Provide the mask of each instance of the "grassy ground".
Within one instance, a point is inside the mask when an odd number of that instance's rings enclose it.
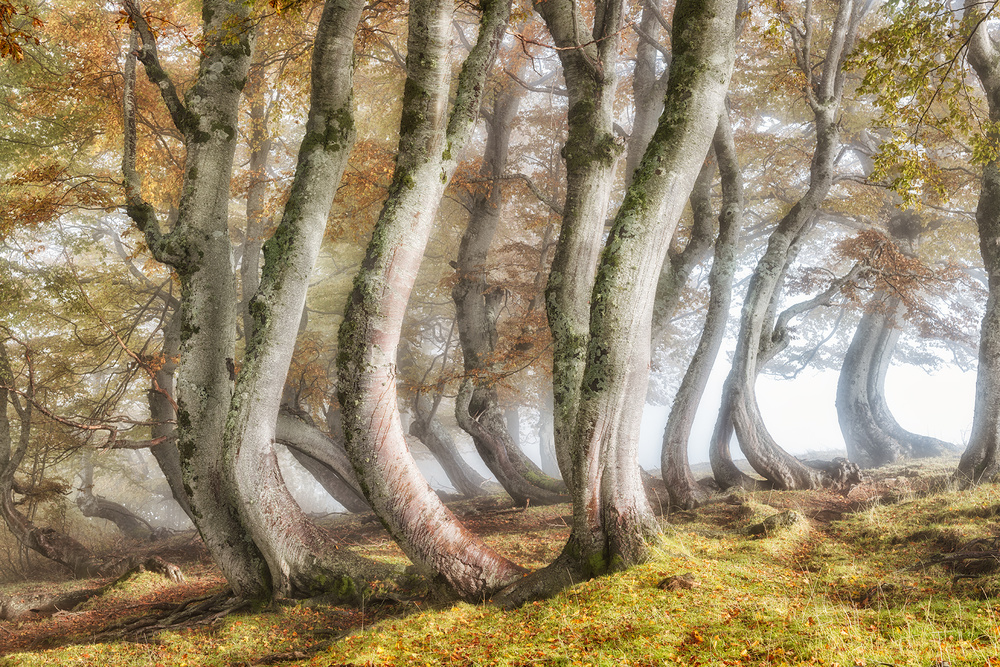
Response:
[[[95,623],[71,624],[98,610],[134,613],[143,599],[169,593],[173,585],[143,577],[71,614],[19,623],[0,623],[0,645],[35,646],[0,658],[0,665],[194,666],[279,665],[824,665],[829,666],[880,665],[917,666],[1000,665],[1000,575],[971,574],[993,560],[932,565],[932,561],[960,552],[971,539],[1000,536],[1000,487],[986,486],[960,492],[946,487],[934,468],[911,466],[885,470],[846,498],[826,492],[762,493],[731,496],[697,511],[674,514],[664,524],[664,540],[649,563],[626,572],[573,586],[556,598],[505,612],[488,605],[372,602],[364,610],[300,604],[252,615],[231,615],[204,629],[160,634],[151,643],[90,643]],[[556,555],[566,534],[567,506],[513,511],[494,499],[458,505],[457,512],[496,546],[523,563],[538,567]],[[355,517],[338,531],[345,541],[371,554],[399,557],[398,551],[375,525]],[[761,538],[746,534],[746,528],[786,509],[806,517],[790,527]],[[220,584],[206,568],[205,589]],[[56,647],[37,649],[39,641]]]

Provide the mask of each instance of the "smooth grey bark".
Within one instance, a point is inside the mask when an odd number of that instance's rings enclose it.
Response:
[[[470,214],[455,263],[457,279],[452,291],[466,377],[455,403],[456,418],[461,428],[472,437],[479,455],[517,505],[547,505],[566,501],[565,488],[561,481],[548,477],[523,454],[508,429],[494,380],[500,371],[495,362],[498,342],[497,324],[505,297],[505,289],[489,281],[488,256],[501,216],[503,201],[503,176],[506,169],[511,126],[520,105],[521,93],[520,88],[509,88],[496,93],[491,112],[485,115],[488,131],[483,164],[479,172],[483,183],[471,197]]]
[[[935,438],[911,433],[900,426],[891,413],[885,399],[885,378],[900,331],[899,323],[907,308],[899,297],[880,290],[869,300],[844,359],[838,382],[836,402],[839,420],[850,460],[865,468],[883,465],[904,459],[939,456],[957,450],[953,446]]]
[[[988,278],[988,299],[981,327],[975,406],[972,430],[969,443],[954,474],[957,479],[972,484],[1000,479],[1000,458],[997,451],[1000,446],[1000,160],[993,158],[983,165],[980,196],[976,211],[980,248]],[[965,24],[973,26],[974,32],[970,37],[967,57],[978,77],[987,99],[991,124],[1000,122],[1000,49],[992,36],[979,5],[971,0],[965,0]],[[989,139],[996,141],[996,130],[991,128]]]
[[[312,272],[322,243],[331,206],[354,140],[353,89],[354,38],[364,4],[361,0],[328,0],[324,7],[313,46],[309,114],[288,199],[276,231],[263,246],[264,260],[260,285],[248,306],[254,324],[236,381],[224,437],[224,478],[231,494],[238,498],[245,527],[267,562],[275,596],[307,596],[331,591],[350,600],[358,597],[366,581],[373,576],[366,563],[350,552],[338,550],[298,507],[284,484],[273,447],[276,423]]]
[[[551,393],[546,392],[543,405],[540,410],[538,435],[540,446],[541,467],[549,476],[556,476],[560,474],[555,448],[553,413],[553,398]]]
[[[165,304],[166,318],[162,331],[161,364],[152,379],[147,398],[152,424],[151,437],[154,444],[149,449],[166,479],[172,495],[193,523],[196,518],[193,514],[184,485],[180,456],[175,439],[176,417],[176,404],[174,400],[174,377],[180,345],[180,318],[171,298],[169,303]]]
[[[351,512],[364,512],[370,509],[359,484],[343,444],[343,435],[333,432],[328,435],[306,420],[283,409],[278,415],[275,427],[275,442],[284,445],[298,462],[306,468],[331,496]]]
[[[533,4],[543,18],[558,50],[568,93],[568,137],[563,149],[566,171],[566,195],[562,213],[562,224],[545,291],[546,311],[553,340],[553,375],[555,447],[562,479],[568,487],[573,488],[573,456],[576,416],[589,339],[590,303],[611,195],[616,163],[624,147],[613,133],[613,112],[618,80],[616,66],[623,12],[621,0],[599,0],[595,5],[593,28],[589,29],[575,0],[544,0]]]
[[[449,479],[459,493],[470,498],[486,495],[501,489],[469,465],[461,454],[451,433],[435,416],[440,395],[433,402],[421,395],[414,399],[412,414],[413,418],[409,426],[409,433],[419,439],[431,452],[441,465]]]
[[[750,282],[741,315],[740,331],[732,368],[724,386],[722,405],[710,451],[718,482],[722,487],[757,484],[733,466],[728,450],[730,429],[735,429],[741,448],[754,469],[773,485],[783,489],[814,488],[835,483],[827,472],[808,466],[781,449],[766,430],[756,401],[755,384],[761,366],[785,344],[783,327],[779,326],[775,317],[784,276],[802,241],[804,232],[832,186],[839,139],[839,113],[846,76],[843,65],[853,48],[861,22],[870,8],[869,0],[840,0],[818,78],[814,61],[811,13],[807,11],[803,27],[788,25],[798,65],[806,78],[805,96],[813,114],[816,134],[816,147],[811,161],[809,186],[803,195],[780,221],[769,238],[766,251],[758,262]]]
[[[589,577],[645,560],[651,543],[659,539],[659,526],[646,499],[637,462],[637,449],[642,403],[634,398],[646,394],[650,353],[650,330],[656,282],[672,236],[718,125],[735,57],[736,0],[681,0],[675,8],[671,70],[663,114],[614,222],[601,257],[593,292],[586,368],[582,379],[575,431],[576,446],[571,450],[573,511],[570,538],[556,562],[506,590],[500,601],[509,605],[551,593],[566,584],[566,574]]]
[[[246,202],[246,226],[241,250],[240,277],[242,299],[241,310],[244,338],[248,339],[253,333],[254,324],[250,309],[250,303],[260,284],[261,253],[268,221],[264,218],[268,183],[267,170],[272,144],[269,128],[270,107],[265,97],[268,91],[263,66],[255,62],[250,69],[245,92],[249,103],[249,128],[247,133],[250,152],[248,169],[250,182],[248,186]]]
[[[370,504],[380,520],[410,559],[424,572],[441,576],[460,597],[477,600],[519,577],[523,571],[466,530],[436,496],[419,471],[406,445],[397,401],[396,360],[405,309],[442,196],[477,118],[485,82],[506,28],[510,7],[506,0],[489,0],[481,5],[480,33],[461,70],[449,115],[448,111],[453,3],[443,0],[416,0],[410,3],[406,67],[399,146],[393,180],[347,304],[339,334],[337,386],[348,452]]]
[[[710,297],[702,334],[673,402],[664,432],[661,459],[662,476],[672,504],[691,510],[707,500],[707,493],[695,480],[688,461],[689,438],[696,413],[723,340],[731,302],[732,284],[737,264],[736,249],[743,213],[743,183],[728,115],[723,112],[713,140],[713,148],[722,178],[722,201],[718,218],[719,227],[709,279]]]
[[[126,9],[142,40],[136,56],[143,64],[148,78],[157,88],[185,144],[184,178],[176,225],[167,233],[162,232],[153,207],[141,197],[141,177],[135,172],[134,115],[125,112],[127,126],[123,167],[126,183],[126,212],[144,235],[152,255],[176,270],[181,286],[180,358],[176,375],[177,443],[184,482],[195,523],[205,544],[237,596],[250,599],[270,598],[273,589],[266,563],[256,544],[246,538],[248,530],[240,514],[240,500],[225,481],[223,458],[224,436],[233,394],[231,371],[234,361],[238,302],[228,225],[230,184],[236,140],[239,103],[254,46],[248,4],[235,0],[204,0],[203,9],[205,44],[196,80],[182,99],[160,61],[155,38],[134,0],[126,0]]]

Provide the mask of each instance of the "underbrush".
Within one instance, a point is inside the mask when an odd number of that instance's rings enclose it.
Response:
[[[400,603],[372,597],[363,609],[296,604],[258,614],[232,615],[209,629],[159,634],[153,643],[87,643],[85,636],[64,647],[7,656],[0,665],[209,666],[266,664],[335,666],[342,665],[818,665],[846,667],[858,665],[1000,665],[1000,577],[991,574],[988,559],[979,562],[984,572],[968,573],[955,558],[972,539],[1000,536],[1000,487],[986,486],[962,492],[944,486],[930,492],[909,481],[881,500],[848,501],[823,492],[747,494],[674,516],[651,560],[640,567],[570,587],[556,597],[507,612],[485,604]],[[496,547],[536,567],[553,558],[565,538],[567,506],[511,511],[491,500],[479,510],[473,503],[459,508],[460,516],[486,533]],[[789,508],[810,519],[764,536],[747,535],[746,527]],[[395,547],[374,534],[364,550],[371,555],[392,555]],[[817,520],[831,512],[827,506],[849,510],[838,521]],[[114,594],[128,598],[130,586],[155,586],[148,581],[129,584]],[[883,486],[913,477],[882,477]],[[0,625],[0,639],[16,628]]]

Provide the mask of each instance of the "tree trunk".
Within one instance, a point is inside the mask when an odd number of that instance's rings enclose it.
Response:
[[[502,177],[506,168],[511,124],[517,113],[521,97],[519,90],[510,89],[500,92],[494,100],[492,112],[487,119],[488,131],[484,160],[480,175],[485,182],[473,195],[468,223],[459,248],[456,265],[457,281],[452,290],[466,376],[456,404],[456,418],[459,424],[473,439],[480,456],[517,505],[546,505],[565,501],[564,486],[560,481],[548,477],[523,454],[508,431],[495,386],[495,377],[499,371],[494,362],[498,340],[497,323],[505,296],[503,287],[488,282],[487,256],[500,220],[503,200]]]
[[[830,476],[799,461],[780,448],[767,431],[760,414],[755,392],[756,380],[761,367],[785,342],[776,336],[775,314],[785,273],[796,253],[806,228],[832,186],[839,139],[838,116],[844,82],[843,62],[850,53],[868,5],[854,0],[841,0],[819,78],[815,82],[810,39],[800,40],[798,28],[791,28],[796,58],[807,79],[806,96],[815,118],[816,146],[810,169],[810,183],[806,192],[777,225],[751,279],[741,315],[741,324],[733,366],[724,387],[723,404],[713,440],[722,475],[717,480],[724,488],[736,483],[747,483],[747,477],[735,474],[731,461],[723,462],[729,444],[721,442],[730,426],[722,420],[730,420],[750,464],[774,486],[784,489],[814,488],[832,484]],[[803,21],[808,23],[814,18],[807,13]]]
[[[670,240],[718,125],[735,55],[736,0],[681,0],[676,8],[670,81],[660,122],[615,219],[603,253],[593,291],[587,362],[581,385],[573,459],[573,517],[570,537],[560,557],[549,567],[523,580],[504,593],[501,601],[509,604],[548,594],[565,585],[567,569],[574,577],[589,577],[645,560],[650,543],[659,539],[659,527],[644,494],[637,462],[637,446],[643,403],[634,397],[645,396],[650,352],[650,328],[656,283]],[[605,19],[621,8],[604,7]],[[616,34],[615,24],[608,24],[608,34]],[[616,41],[610,38],[608,48],[616,49]]]
[[[845,357],[838,382],[837,395],[838,416],[850,460],[864,467],[876,467],[903,459],[939,456],[956,449],[949,444],[931,437],[910,433],[901,427],[892,415],[885,400],[885,378],[900,331],[896,326],[906,307],[899,298],[880,291],[875,294],[867,305]]]
[[[1000,160],[994,157],[983,166],[981,189],[976,215],[980,240],[980,247],[988,277],[989,294],[981,331],[974,417],[970,440],[955,474],[956,478],[967,483],[993,481],[1000,478],[1000,458],[997,451],[1000,446]],[[973,25],[975,31],[969,40],[968,59],[976,72],[987,98],[991,123],[1000,123],[1000,50],[988,30],[988,24],[978,5],[971,0],[965,0],[966,25]],[[997,131],[995,126],[989,130],[988,140],[997,141]]]
[[[482,476],[464,460],[451,434],[435,416],[436,409],[422,396],[415,400],[412,412],[413,418],[409,426],[409,433],[422,441],[441,465],[451,482],[459,493],[469,498],[486,495],[502,488]]]
[[[688,443],[695,416],[724,337],[731,299],[733,277],[737,266],[736,248],[743,212],[742,178],[728,116],[723,112],[713,142],[714,150],[721,174],[723,199],[719,216],[719,230],[715,245],[714,258],[709,278],[710,298],[702,335],[673,403],[664,433],[661,466],[663,478],[672,504],[688,509],[696,507],[707,499],[707,493],[695,480],[688,462]]]
[[[238,309],[228,224],[230,183],[236,142],[239,104],[251,57],[254,38],[247,4],[234,0],[204,0],[203,9],[205,44],[197,78],[183,101],[160,62],[153,34],[137,5],[130,0],[125,5],[143,43],[137,55],[152,83],[158,88],[186,147],[183,185],[176,227],[163,235],[153,207],[141,198],[141,180],[135,171],[134,120],[126,111],[126,137],[123,169],[126,179],[126,211],[142,232],[154,257],[174,267],[181,282],[180,359],[176,375],[177,443],[185,488],[195,521],[206,547],[237,595],[249,599],[269,598],[273,589],[263,556],[252,540],[245,539],[248,531],[240,515],[241,500],[226,481],[223,461],[226,426],[233,394],[232,378]],[[130,98],[127,81],[125,99]]]
[[[303,465],[334,499],[351,512],[366,512],[370,509],[359,484],[344,447],[342,433],[327,435],[302,418],[283,410],[279,413],[275,429],[275,441],[287,447],[299,463]]]
[[[553,395],[546,391],[544,402],[539,414],[539,429],[538,433],[542,471],[551,476],[559,475],[559,467],[555,449],[553,414]]]
[[[184,486],[180,457],[175,438],[176,418],[174,395],[174,380],[180,344],[180,317],[175,305],[167,305],[168,314],[162,329],[161,363],[153,378],[147,397],[152,422],[151,433],[152,440],[160,442],[150,447],[150,452],[157,462],[166,479],[172,495],[194,524],[195,520]]]
[[[416,0],[410,4],[405,84],[398,155],[392,183],[349,300],[339,334],[337,383],[348,452],[371,507],[406,554],[425,572],[440,574],[458,594],[468,599],[479,599],[520,576],[521,569],[496,553],[468,531],[438,499],[420,473],[405,443],[397,401],[395,365],[404,313],[441,198],[476,119],[486,76],[496,55],[509,16],[509,4],[503,0],[491,0],[483,4],[479,36],[461,71],[450,117],[446,117],[451,71],[451,27],[454,5],[443,0]]]
[[[5,341],[0,341],[0,513],[9,531],[23,546],[68,568],[77,577],[101,576],[104,572],[105,563],[96,558],[92,552],[73,538],[56,530],[37,526],[17,508],[14,499],[15,475],[28,450],[32,425],[33,407],[32,402],[33,390],[29,389],[27,400],[22,404],[10,390],[14,385],[14,376],[7,353]],[[13,443],[10,422],[7,414],[9,403],[18,414],[20,427],[16,448]]]
[[[567,188],[560,233],[546,287],[546,310],[553,341],[553,374],[555,447],[562,478],[568,487],[573,488],[573,454],[577,407],[587,356],[590,315],[590,300],[607,217],[616,164],[623,147],[613,132],[613,114],[617,85],[616,64],[622,16],[621,2],[617,0],[599,0],[590,37],[583,37],[588,31],[575,0],[546,0],[533,3],[542,16],[558,50],[568,91],[568,136],[563,151],[567,174]]]
[[[82,453],[81,474],[82,482],[75,502],[83,515],[90,518],[98,518],[110,521],[125,535],[136,540],[149,540],[153,533],[153,528],[148,522],[132,513],[129,509],[122,505],[93,494],[93,453],[90,449]]]
[[[308,596],[332,592],[347,600],[357,599],[372,574],[366,563],[349,552],[339,551],[299,508],[284,485],[274,449],[275,428],[286,378],[304,308],[309,281],[323,238],[336,187],[342,176],[355,135],[352,100],[354,39],[363,6],[362,0],[329,0],[324,8],[314,43],[311,74],[312,88],[307,130],[300,146],[295,175],[281,220],[273,236],[264,244],[264,262],[260,286],[250,303],[253,326],[237,381],[225,434],[225,480],[232,494],[239,498],[244,525],[267,562],[275,596]]]

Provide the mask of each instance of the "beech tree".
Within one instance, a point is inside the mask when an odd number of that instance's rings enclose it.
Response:
[[[828,472],[807,466],[780,448],[767,431],[757,405],[755,383],[761,368],[783,343],[782,337],[786,332],[779,324],[796,311],[787,311],[784,318],[778,317],[777,309],[785,276],[804,239],[804,233],[833,185],[839,146],[839,122],[846,78],[844,65],[857,39],[861,23],[871,8],[871,2],[864,0],[840,0],[817,75],[815,30],[811,4],[807,2],[801,26],[785,17],[797,65],[805,78],[804,93],[814,119],[816,146],[811,162],[808,188],[779,222],[769,237],[766,251],[757,263],[742,309],[740,331],[732,367],[724,388],[722,406],[711,443],[710,455],[715,478],[724,488],[732,486],[757,487],[759,483],[740,471],[731,461],[729,442],[734,429],[747,460],[770,484],[783,489],[810,488],[834,484],[841,476],[851,477],[857,475],[849,470]],[[843,278],[828,289],[826,299],[832,297],[847,280]]]
[[[274,430],[309,278],[323,235],[335,191],[354,137],[351,104],[353,43],[363,3],[352,1],[326,3],[313,46],[311,101],[305,136],[299,150],[297,170],[280,223],[266,245],[260,285],[250,304],[254,333],[247,341],[239,374],[235,375],[235,346],[238,311],[228,227],[228,207],[239,99],[252,56],[254,22],[245,3],[207,0],[203,9],[205,45],[197,79],[182,99],[157,55],[156,41],[144,15],[134,3],[125,6],[142,43],[136,53],[151,81],[157,86],[186,147],[184,183],[176,224],[164,233],[152,206],[142,199],[141,180],[134,163],[134,130],[126,130],[125,172],[127,212],[142,232],[153,255],[176,270],[182,289],[180,352],[176,382],[177,440],[185,486],[201,536],[238,596],[253,599],[335,590],[348,599],[358,594],[354,579],[369,579],[373,575],[347,554],[336,553],[295,504],[284,485],[273,450]],[[126,91],[126,119],[131,117]]]
[[[509,2],[494,0],[483,4],[477,40],[465,60],[449,109],[452,19],[456,10],[450,1],[419,0],[410,4],[403,108],[393,180],[346,307],[338,341],[338,397],[342,408],[347,450],[372,509],[412,561],[427,572],[440,574],[460,596],[477,600],[519,577],[522,569],[496,553],[466,530],[440,501],[420,474],[405,442],[397,401],[395,366],[404,312],[443,193],[451,178],[477,118],[486,79],[506,28],[510,10]]]

